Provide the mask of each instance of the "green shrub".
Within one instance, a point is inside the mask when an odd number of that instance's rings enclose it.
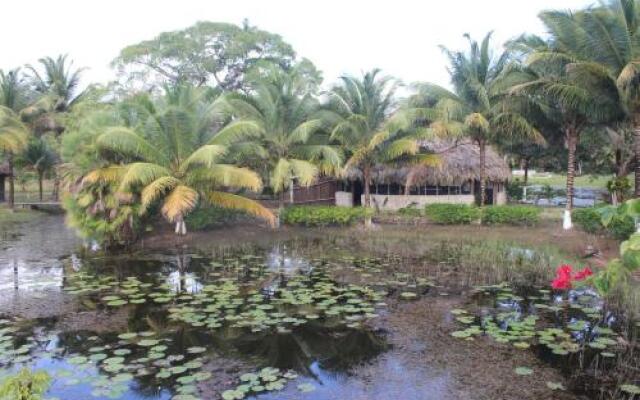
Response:
[[[500,224],[517,225],[533,225],[539,221],[540,208],[529,206],[488,206],[484,208],[482,222],[488,225]]]
[[[416,203],[413,203],[409,205],[398,210],[398,214],[405,216],[413,217],[417,217],[422,215],[422,209],[418,208]]]
[[[209,229],[218,226],[236,222],[240,219],[247,216],[247,214],[241,211],[232,209],[212,206],[207,206],[205,207],[199,207],[188,215],[185,220],[188,229],[196,231]]]
[[[601,219],[601,217],[596,208],[591,207],[587,208],[577,209],[573,210],[572,215],[573,222],[582,230],[589,233],[600,233],[604,231],[604,228]]]
[[[577,209],[572,212],[573,221],[578,227],[586,232],[596,234],[601,233],[605,233],[618,240],[627,240],[635,231],[635,224],[633,219],[627,215],[620,215],[614,216],[606,229],[602,223],[602,217],[597,207]]]
[[[323,206],[294,206],[283,209],[281,216],[281,221],[283,224],[294,225],[316,226],[349,225],[364,220],[365,216],[372,211],[362,207],[348,208],[350,207]]]
[[[518,179],[513,180],[515,181],[508,181],[506,184],[506,192],[509,200],[513,200],[518,201],[523,199],[524,193],[524,186],[523,182]]]
[[[463,204],[429,204],[425,206],[425,212],[432,222],[439,224],[468,224],[476,220],[480,217],[480,212],[477,207]]]

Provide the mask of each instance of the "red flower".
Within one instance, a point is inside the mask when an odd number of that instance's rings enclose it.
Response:
[[[571,282],[570,277],[558,277],[552,281],[552,288],[554,289],[563,290],[570,289],[572,285],[571,286]]]
[[[587,267],[573,275],[573,269],[571,265],[561,265],[556,271],[556,275],[555,279],[551,283],[553,289],[564,290],[570,289],[572,286],[572,280],[579,281],[585,279],[593,274],[592,270],[588,267]]]
[[[593,275],[593,272],[592,271],[588,266],[581,271],[575,274],[574,279],[575,281],[583,280],[592,275]]]

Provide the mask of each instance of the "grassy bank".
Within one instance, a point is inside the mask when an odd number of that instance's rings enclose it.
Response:
[[[600,189],[606,189],[606,185],[609,180],[612,179],[612,175],[584,175],[575,177],[575,187],[595,188]],[[566,184],[566,174],[549,173],[551,174],[529,176],[528,185],[542,185],[559,186],[564,187]],[[633,185],[634,180],[632,175],[629,175],[629,182]],[[522,176],[518,178],[522,181]]]

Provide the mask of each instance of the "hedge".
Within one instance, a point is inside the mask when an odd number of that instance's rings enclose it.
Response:
[[[425,213],[432,222],[439,224],[468,224],[479,219],[480,215],[479,207],[462,204],[429,204],[425,206]]]
[[[482,222],[488,225],[500,224],[517,225],[533,225],[537,223],[539,219],[540,209],[536,207],[528,206],[488,206],[484,208]]]
[[[318,226],[345,225],[350,225],[363,220],[367,214],[372,212],[362,207],[348,208],[350,207],[322,206],[294,206],[285,208],[280,215],[281,223],[291,225]]]
[[[482,218],[482,224],[492,225],[497,224],[520,225],[532,225],[538,222],[540,211],[538,208],[529,206],[486,206],[481,209],[475,206],[460,204],[430,204],[425,207],[425,212],[432,222],[439,224],[469,224]]]

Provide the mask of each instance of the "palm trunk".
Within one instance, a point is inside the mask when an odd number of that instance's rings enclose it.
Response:
[[[370,168],[368,166],[363,168],[364,191],[365,203],[364,205],[367,210],[367,214],[365,217],[365,228],[369,228],[372,226],[371,215],[369,214],[371,206],[370,186],[371,184]]]
[[[187,231],[186,226],[186,224],[183,219],[178,219],[180,220],[176,221],[175,233],[179,235],[186,235]]]
[[[640,197],[640,112],[636,116],[634,126],[634,143],[635,165],[635,187],[634,194],[636,198]]]
[[[15,182],[13,158],[13,154],[9,152],[7,158],[9,170],[9,197],[8,195],[9,208],[13,210],[15,205],[15,188],[14,186]]]
[[[524,172],[523,185],[526,186],[527,186],[528,182],[529,166],[529,159],[525,159],[524,162]]]
[[[43,180],[44,176],[43,172],[38,172],[38,181],[39,197],[39,201],[42,202],[43,200]]]
[[[486,144],[483,140],[479,141],[480,169],[480,207],[484,207],[486,203],[486,173],[485,168],[486,170]]]
[[[566,136],[568,151],[567,179],[566,184],[566,191],[567,198],[566,207],[563,220],[563,227],[566,231],[572,228],[572,223],[571,214],[573,209],[574,197],[575,163],[576,165],[576,153],[578,140],[578,136],[575,127],[569,126],[566,130]]]
[[[59,175],[57,169],[54,169],[54,179],[52,197],[53,201],[58,201],[59,197],[60,180]]]

